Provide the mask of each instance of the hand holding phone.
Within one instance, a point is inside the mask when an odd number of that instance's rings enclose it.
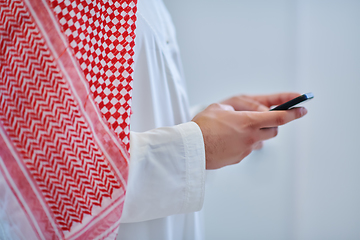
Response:
[[[277,106],[276,107],[271,109],[270,111],[283,110],[287,110],[292,108],[299,104],[314,98],[314,96],[311,92],[299,96],[287,102]]]

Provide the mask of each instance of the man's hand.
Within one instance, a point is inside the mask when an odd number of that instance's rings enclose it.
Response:
[[[232,164],[238,163],[255,149],[259,147],[259,142],[275,137],[278,131],[277,127],[304,116],[307,112],[305,108],[299,108],[283,111],[266,111],[270,106],[280,104],[289,100],[299,95],[299,94],[278,94],[274,95],[247,97],[235,97],[223,102],[232,105],[218,104],[212,104],[193,118],[193,121],[198,124],[202,132],[204,138],[206,159],[206,169],[217,169]],[[235,111],[245,109],[248,111]]]
[[[270,107],[275,105],[279,105],[299,96],[299,93],[280,93],[282,94],[260,95],[253,96],[245,95],[241,95],[235,96],[221,102],[219,103],[232,106],[236,111],[269,111]],[[263,142],[262,141],[255,143],[254,150],[262,149],[263,145]]]

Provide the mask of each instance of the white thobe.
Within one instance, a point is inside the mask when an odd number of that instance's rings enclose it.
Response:
[[[201,131],[197,124],[190,121],[189,110],[178,47],[175,36],[175,31],[170,16],[161,0],[139,0],[138,5],[133,90],[130,145],[130,151],[131,157],[127,193],[119,232],[118,239],[146,240],[154,239],[159,240],[202,239],[202,232],[198,212],[203,205],[205,177],[205,156],[203,139]]]

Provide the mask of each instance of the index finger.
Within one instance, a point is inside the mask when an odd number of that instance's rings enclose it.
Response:
[[[256,112],[254,114],[254,119],[257,123],[257,125],[261,128],[268,128],[280,126],[299,118],[303,117],[307,112],[306,108],[301,107],[299,108],[294,108],[289,110],[281,111]]]
[[[288,92],[286,93],[282,93],[267,95],[261,95],[253,96],[252,98],[257,101],[266,106],[269,107],[276,105],[279,105],[288,101],[301,95],[302,94],[292,92]]]

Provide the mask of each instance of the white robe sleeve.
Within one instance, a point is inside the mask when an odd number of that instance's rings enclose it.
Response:
[[[202,208],[204,196],[205,180],[205,154],[203,138],[200,128],[195,122],[188,122],[177,126],[160,128],[141,133],[131,132],[130,139],[130,164],[127,190],[121,222],[126,223],[144,221],[163,217],[176,214],[198,211]]]

